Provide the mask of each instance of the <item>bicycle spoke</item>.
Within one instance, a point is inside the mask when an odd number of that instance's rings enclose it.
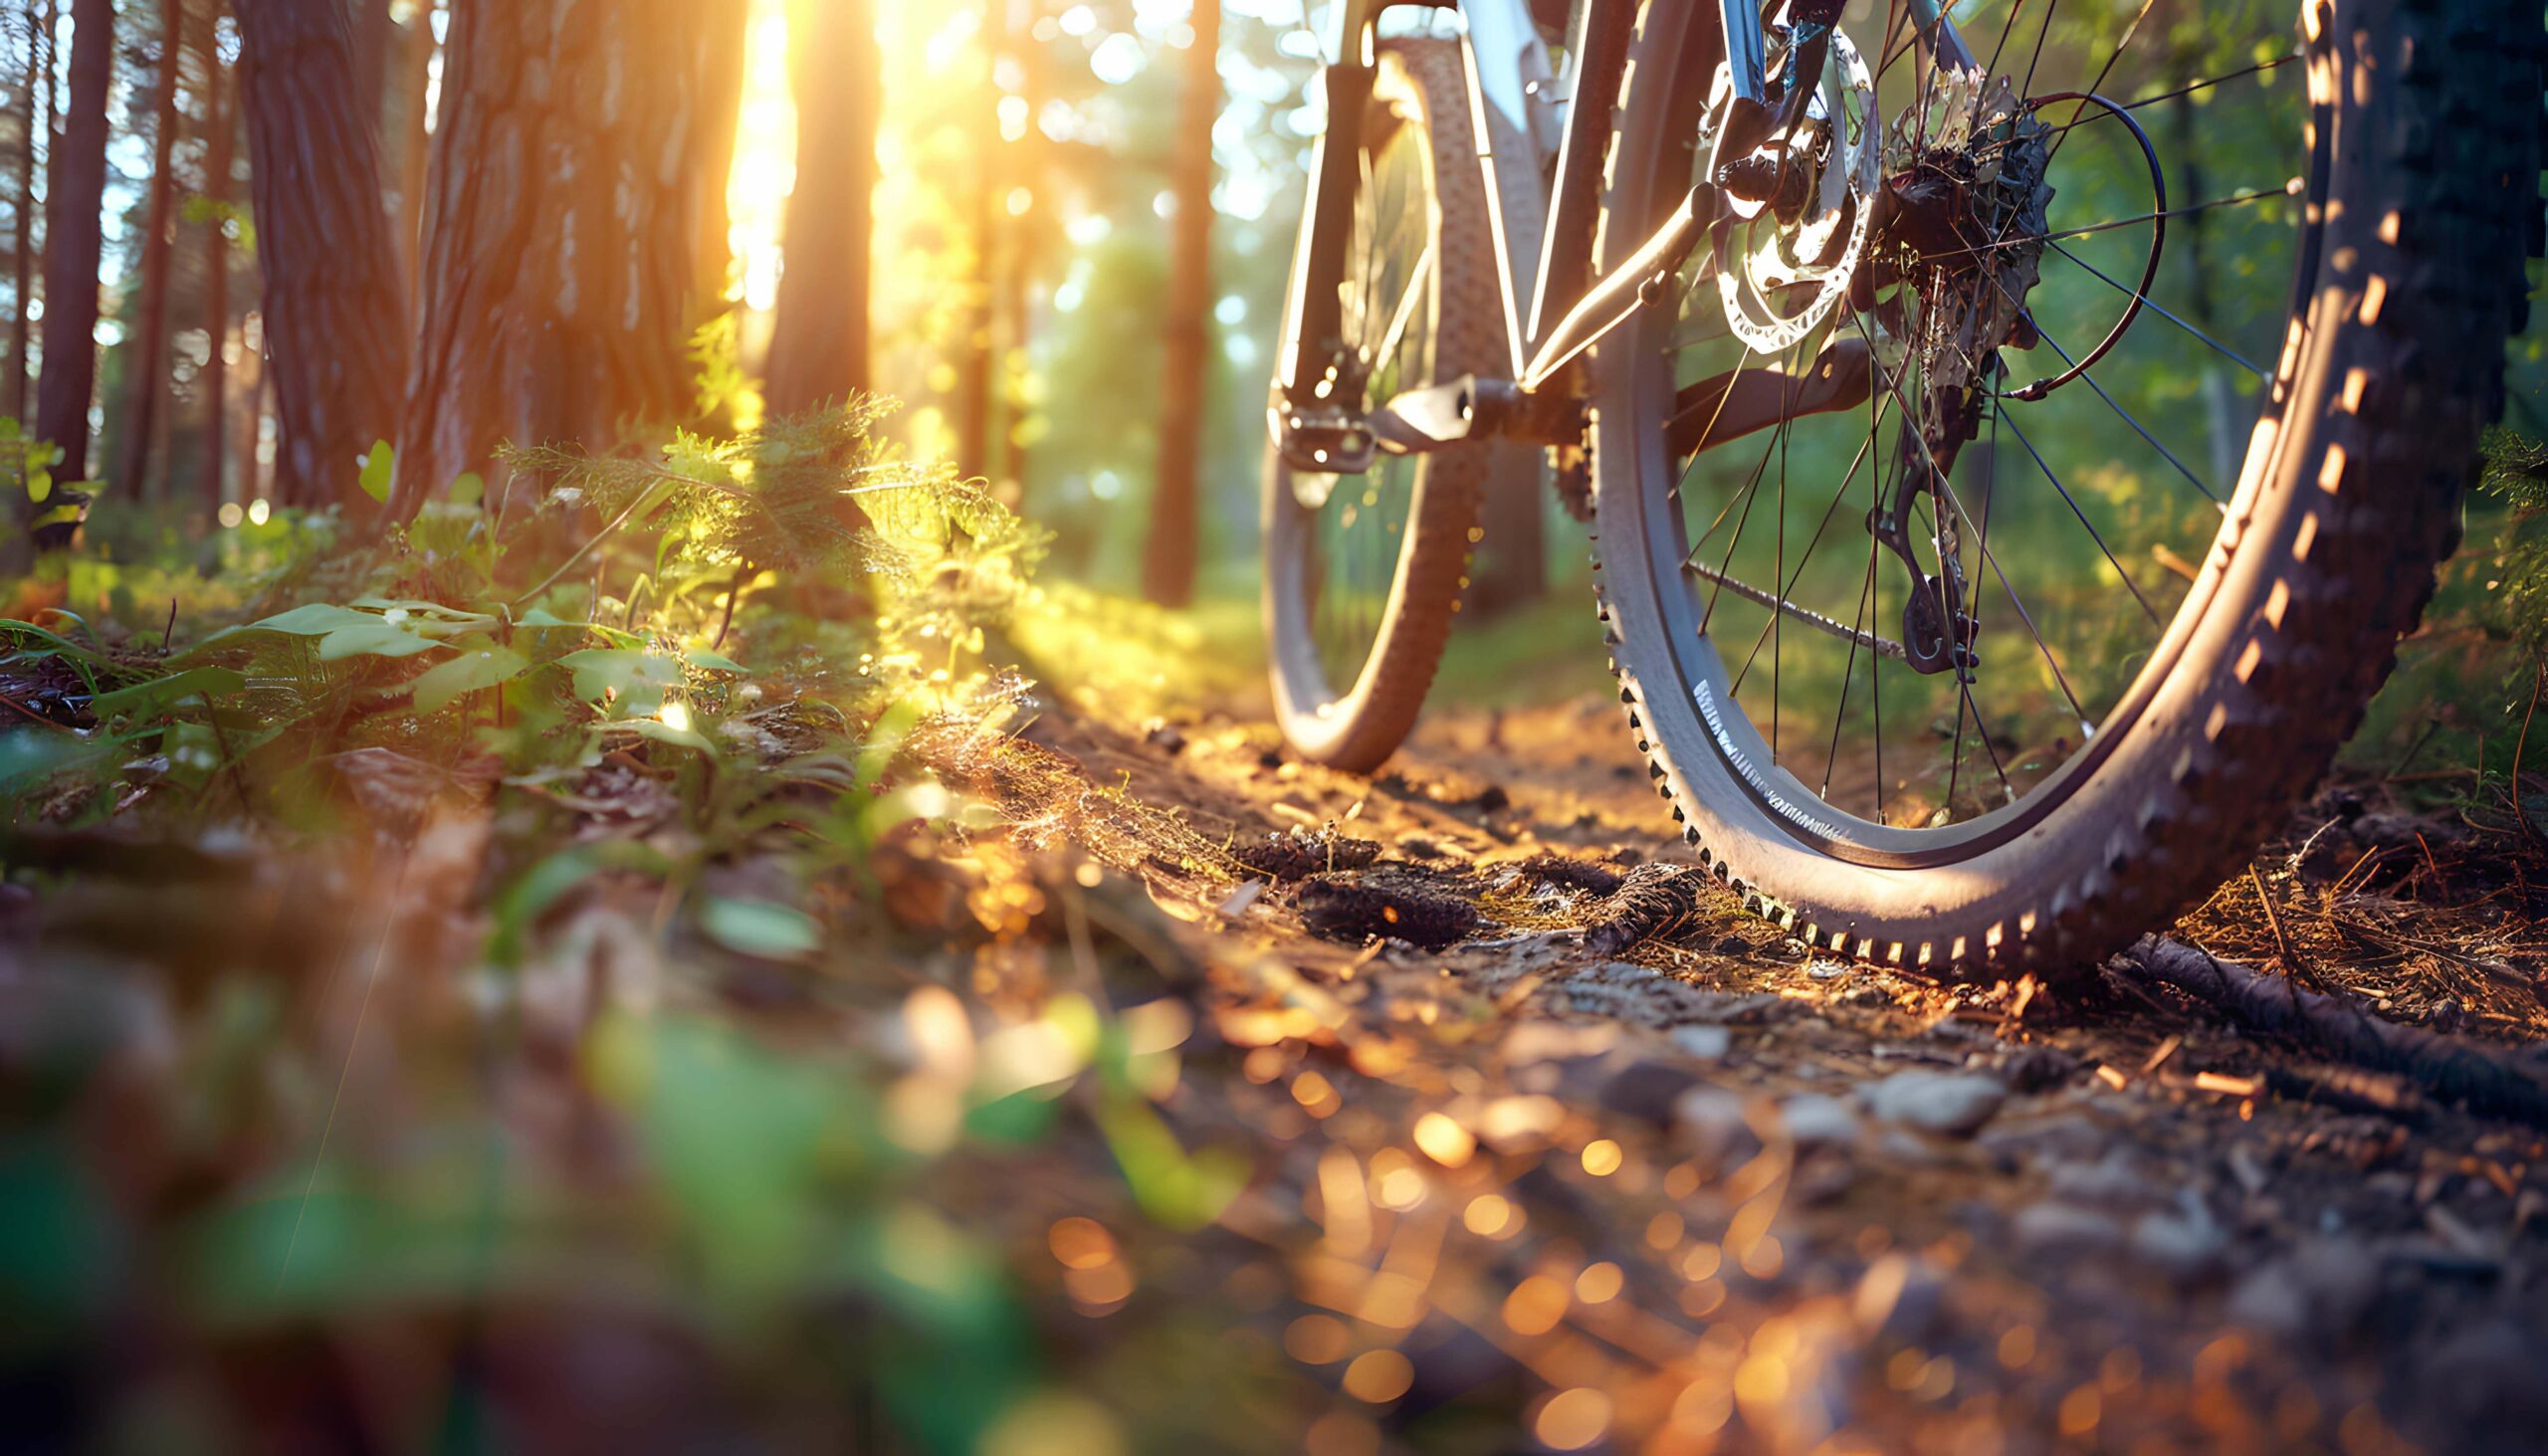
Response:
[[[2052,249],[2093,276],[2126,295],[2140,301],[2143,307],[2165,318],[2227,358],[2262,379],[2269,377],[2265,371],[2202,329],[2186,321],[2145,294],[2111,277],[2057,243],[2051,243]]]
[[[2054,678],[2056,685],[2084,728],[2092,722],[2071,689],[2056,657],[2034,622],[2032,615],[2019,596],[2008,574],[1985,542],[1980,553],[1999,580],[2013,607],[2017,613]],[[1952,485],[1941,478],[1949,508],[1969,526],[1973,525],[1972,518],[1954,492]]]
[[[2165,458],[2183,477],[2216,506],[2226,508],[2220,497],[2198,477],[2127,410],[2088,372],[2081,370],[2077,375],[2108,405],[2111,410]],[[2066,363],[2076,367],[2073,357],[2037,322],[2037,333]]]
[[[1373,356],[1376,368],[1381,361],[1392,359],[1403,341],[1414,312],[1428,283],[1434,264],[1434,249],[1428,244],[1411,273],[1407,286],[1393,311],[1389,324]]]
[[[2144,612],[2155,625],[2164,626],[2163,620],[2088,519],[2082,509],[2020,428],[2011,419],[2008,426],[2054,487],[2098,546],[2107,561],[2115,570]]]
[[[1842,477],[1842,482],[1826,509],[1794,571],[1784,576],[1784,586],[1771,601],[1761,604],[1771,607],[1773,624],[1791,613],[1803,613],[1805,609],[1794,605],[1795,591],[1820,540],[1824,537],[1860,466],[1867,460],[1875,439],[1871,435],[1860,446],[1857,454]],[[1737,695],[1761,647],[1769,639],[1766,627],[1763,637],[1757,639],[1746,659],[1743,670],[1735,676],[1730,692]],[[1774,660],[1774,696],[1777,691]],[[1853,651],[1858,642],[1852,638]]]
[[[2093,81],[2083,90],[2092,94],[2098,93],[2125,51],[2137,36],[2139,30],[2156,4],[2156,0],[2145,0]],[[2053,150],[2059,149],[2057,139]]]
[[[1985,561],[1995,573],[2051,671],[2063,695],[2084,724],[2088,721],[2048,645],[2035,625],[2031,614],[1986,542],[1982,551]],[[1940,472],[1937,477],[1948,506],[1969,525],[1974,523],[1956,496],[1952,483]],[[1904,409],[1906,421],[1917,417],[1907,399],[1901,398],[1899,383],[1887,380],[1896,395],[1896,401]]]
[[[2302,59],[2302,53],[2295,51],[2269,61],[2258,63],[2218,77],[2205,79],[2176,89],[2120,104],[2113,110],[2103,107],[2052,128],[2056,136],[2100,118],[2112,118],[2118,111],[2133,111],[2164,102],[2203,92],[2245,77],[2274,70]]]
[[[1959,700],[1955,732],[1950,759],[1950,778],[1943,805],[1951,820],[1954,811],[1955,791],[1959,783],[1963,751],[1964,727],[1968,711],[1973,707],[1972,679],[1968,673],[1959,673]],[[1996,506],[1998,490],[1996,481],[1999,431],[2005,403],[1995,397],[1990,452],[1986,459],[1985,498],[1981,534],[1981,549],[1987,555],[1990,528]],[[1970,609],[1976,640],[1980,636],[1983,593],[1977,588],[1972,594]]]
[[[2058,0],[2050,0],[2045,11],[2023,81],[2018,89],[2020,95],[2030,94],[2033,77],[2039,64],[2047,35]]]

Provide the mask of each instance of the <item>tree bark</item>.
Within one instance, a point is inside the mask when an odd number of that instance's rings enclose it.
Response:
[[[436,8],[431,0],[420,0],[399,40],[403,71],[402,98],[405,104],[397,153],[399,168],[397,235],[402,259],[406,261],[409,296],[407,304],[412,317],[417,290],[421,287],[421,231],[430,153],[428,110],[432,63],[437,47],[431,22]]]
[[[722,188],[731,169],[745,7],[734,0],[453,0],[424,230],[421,327],[391,515],[404,520],[458,473],[486,467],[499,444],[577,441],[601,448],[697,413],[689,340],[721,308],[726,266]]]
[[[31,395],[29,367],[34,278],[37,142],[40,125],[49,139],[52,104],[52,25],[59,0],[25,0],[19,9],[26,34],[26,67],[21,86],[21,139],[15,224],[14,283],[16,306],[9,338],[9,418],[25,422]],[[40,93],[45,97],[41,113],[37,98]]]
[[[89,479],[90,413],[96,382],[104,200],[114,56],[114,11],[112,0],[73,0],[75,31],[68,104],[62,135],[56,140],[48,205],[42,373],[38,393],[36,435],[64,452],[54,477],[65,483]],[[53,548],[68,544],[73,529],[43,531],[39,544]],[[57,499],[40,509],[72,504],[57,487]]]
[[[167,384],[168,302],[174,227],[175,183],[173,168],[175,143],[180,124],[178,102],[180,61],[184,39],[184,0],[160,0],[162,32],[154,107],[153,163],[140,250],[140,286],[124,383],[126,404],[117,441],[115,483],[120,498],[132,502],[166,493],[150,489],[149,470]]]
[[[778,413],[797,413],[844,401],[870,389],[870,315],[874,188],[877,178],[880,71],[871,0],[819,0],[796,8],[800,39],[791,45],[799,111],[798,178],[787,212],[782,276],[767,373],[768,404]]]
[[[1220,0],[1197,0],[1184,73],[1184,88],[1172,166],[1175,207],[1164,327],[1165,372],[1151,529],[1145,555],[1145,587],[1152,601],[1181,607],[1192,599],[1198,552],[1198,511],[1201,432],[1210,369],[1209,346],[1213,176],[1212,131],[1223,99],[1217,64]]]
[[[208,12],[200,37],[206,88],[205,115],[208,139],[205,194],[210,210],[204,225],[205,321],[211,347],[200,381],[207,408],[201,484],[198,493],[205,511],[215,513],[224,501],[224,474],[228,455],[229,419],[227,346],[230,332],[230,280],[229,217],[234,191],[235,147],[238,124],[230,100],[232,92],[220,55],[218,7]]]
[[[243,84],[249,122],[252,191],[264,285],[265,335],[280,424],[275,491],[286,504],[314,507],[337,502],[358,520],[376,513],[359,489],[359,462],[375,440],[397,435],[406,352],[402,284],[383,199],[375,122],[356,91],[352,39],[339,0],[234,0],[244,33]]]

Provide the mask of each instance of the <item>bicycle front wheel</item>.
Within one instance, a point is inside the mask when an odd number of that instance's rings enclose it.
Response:
[[[1353,771],[1371,771],[1392,754],[1414,724],[1438,666],[1464,588],[1495,447],[1479,442],[1406,458],[1383,456],[1364,475],[1298,473],[1270,452],[1263,494],[1264,604],[1277,720],[1288,740],[1303,757]],[[1472,135],[1459,51],[1452,41],[1396,40],[1383,44],[1368,118],[1345,277],[1309,284],[1339,290],[1348,344],[1365,375],[1357,387],[1366,408],[1397,393],[1471,374],[1498,376],[1507,369],[1488,206]]]

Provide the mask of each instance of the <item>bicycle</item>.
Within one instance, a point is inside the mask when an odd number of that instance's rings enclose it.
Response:
[[[1457,35],[1383,35],[1390,0],[1343,0],[1269,411],[1265,605],[1279,721],[1304,757],[1371,771],[1409,731],[1445,644],[1477,536],[1479,488],[1501,453],[1545,451],[1592,532],[1598,616],[1629,727],[1669,813],[1712,874],[1814,947],[1941,974],[2006,976],[2101,953],[2219,883],[2313,785],[2387,674],[2452,547],[2479,430],[2502,408],[2504,341],[2526,321],[2525,259],[2540,252],[2541,14],[2525,0],[2306,0],[2297,16],[2231,0],[2190,24],[2144,0],[2070,85],[2051,84],[2055,0],[1976,0],[2004,18],[1983,56],[1935,0],[1580,0],[1555,66],[1544,21],[1524,0],[1448,0]]]

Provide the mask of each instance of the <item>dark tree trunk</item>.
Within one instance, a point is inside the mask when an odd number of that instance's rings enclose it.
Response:
[[[150,466],[167,385],[168,302],[175,218],[174,148],[180,121],[178,103],[180,62],[184,39],[184,0],[160,0],[162,32],[154,108],[153,164],[140,249],[140,286],[126,379],[124,416],[117,441],[115,484],[121,500],[136,501],[166,493],[151,486]]]
[[[767,372],[769,405],[779,413],[797,413],[845,400],[870,389],[870,281],[880,78],[871,0],[822,0],[797,12],[803,38],[791,46],[799,110],[798,181],[788,206],[782,279]]]
[[[48,208],[42,371],[38,394],[36,436],[59,446],[64,456],[54,475],[59,482],[89,479],[90,415],[98,364],[95,335],[99,314],[104,198],[109,125],[107,106],[113,79],[114,15],[112,0],[74,0],[75,37],[69,102],[62,133],[55,144]],[[74,530],[58,528],[44,531],[39,543],[50,548],[68,544]],[[60,493],[45,509],[74,504]]]
[[[1165,370],[1151,530],[1145,556],[1145,587],[1152,600],[1169,606],[1185,606],[1192,598],[1198,554],[1198,508],[1202,417],[1208,397],[1213,176],[1212,131],[1223,99],[1216,64],[1220,23],[1220,0],[1196,0],[1170,183],[1175,196],[1169,278],[1164,318]]]
[[[243,86],[249,122],[252,194],[264,282],[264,328],[280,426],[275,491],[285,503],[313,507],[339,502],[358,520],[376,512],[358,488],[359,461],[376,439],[396,437],[406,354],[402,283],[383,200],[375,125],[355,87],[352,40],[339,0],[235,0],[244,33]]]
[[[424,229],[421,327],[392,515],[404,520],[457,474],[486,466],[499,444],[574,441],[605,449],[636,429],[687,419],[697,411],[689,339],[720,309],[725,270],[723,186],[731,167],[745,8],[736,0],[454,0],[447,40],[444,81]]]
[[[224,500],[224,470],[228,455],[229,413],[227,347],[230,330],[230,253],[227,229],[234,192],[235,146],[238,123],[230,101],[233,92],[220,57],[218,7],[208,12],[200,36],[206,90],[205,112],[208,139],[205,192],[211,211],[204,223],[205,326],[212,344],[200,379],[207,414],[199,495],[205,511],[216,512]]]
[[[14,241],[14,284],[16,307],[9,335],[9,418],[25,422],[30,401],[29,366],[34,276],[37,144],[40,126],[49,137],[52,105],[52,25],[58,0],[25,0],[20,8],[27,39],[26,68],[22,81],[20,101],[21,142]],[[46,98],[39,111],[38,93]]]

